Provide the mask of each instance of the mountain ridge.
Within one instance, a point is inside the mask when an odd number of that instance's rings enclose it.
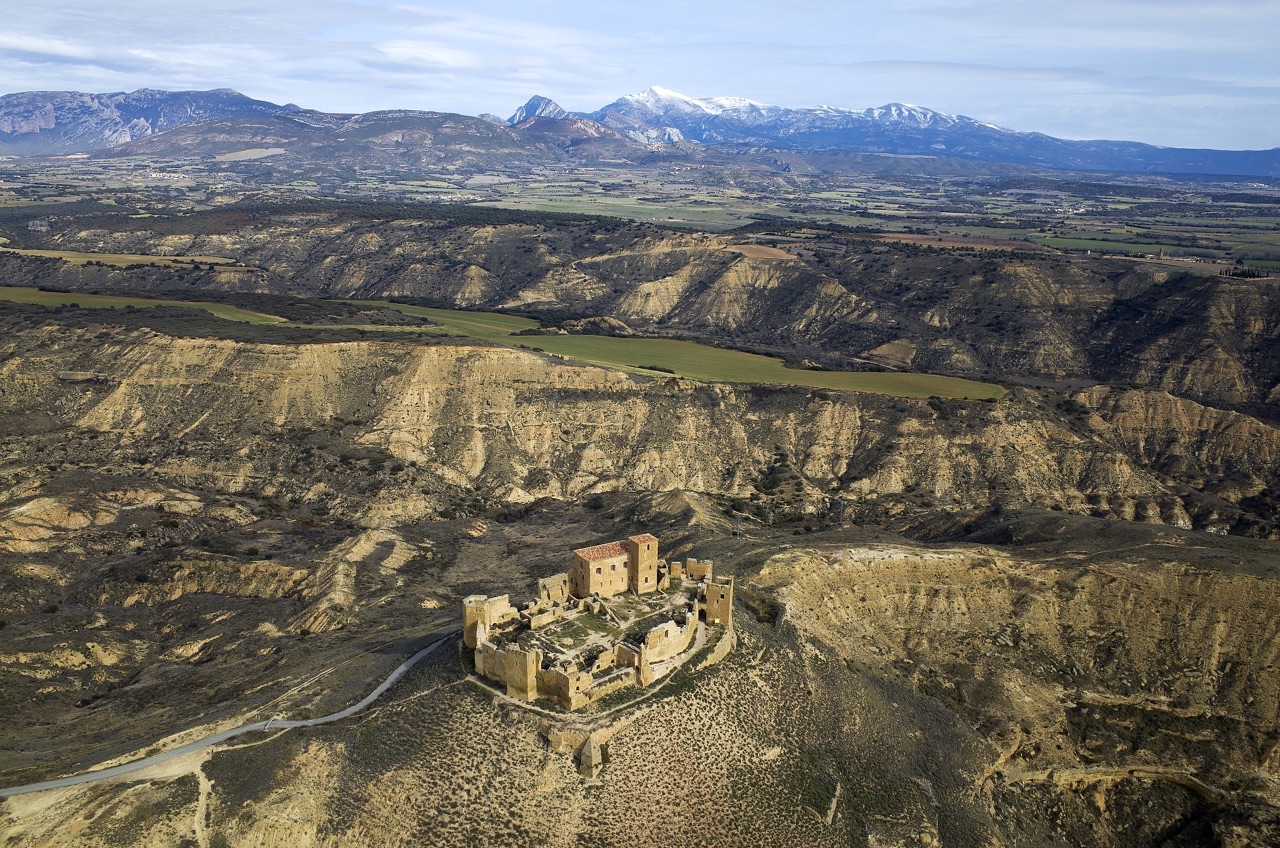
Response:
[[[523,137],[536,147],[551,133],[561,147],[596,137],[648,146],[672,146],[689,142],[708,147],[763,147],[798,151],[863,153],[941,157],[1066,170],[1280,177],[1280,147],[1264,150],[1226,150],[1168,147],[1118,140],[1066,140],[1038,132],[1018,131],[980,120],[898,102],[859,110],[832,106],[781,107],[738,97],[695,98],[655,85],[643,91],[619,98],[593,112],[568,112],[547,96],[535,95],[505,121],[492,114],[455,117],[519,130],[536,129]],[[37,156],[104,151],[203,121],[237,121],[284,115],[313,115],[318,126],[357,119],[355,114],[332,114],[256,100],[227,88],[204,91],[167,91],[146,88],[127,93],[21,92],[0,96],[0,155]],[[447,115],[451,113],[391,109],[364,113],[377,116]]]
[[[44,155],[85,152],[112,147],[202,120],[239,116],[261,116],[300,111],[294,104],[281,105],[254,99],[226,87],[204,91],[171,91],[143,88],[131,92],[89,93],[73,91],[40,91],[12,93],[0,96],[0,155]]]
[[[568,116],[568,112],[551,99],[541,95],[534,95],[507,120],[508,124],[515,125],[534,117],[542,117],[556,119],[561,119]]]
[[[666,135],[703,144],[747,144],[810,150],[836,150],[907,155],[937,155],[1062,169],[1233,174],[1280,176],[1280,149],[1243,151],[1167,147],[1117,140],[1065,140],[1042,133],[1013,130],[963,115],[953,115],[914,105],[893,103],[857,110],[831,106],[781,107],[733,97],[696,98],[656,86],[636,94],[624,96],[594,112],[577,114],[603,124],[636,141],[651,142]]]

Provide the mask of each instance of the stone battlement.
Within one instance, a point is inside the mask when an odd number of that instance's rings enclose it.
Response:
[[[682,665],[712,640],[732,637],[733,578],[715,576],[712,561],[667,562],[658,558],[659,540],[648,533],[573,551],[569,571],[538,580],[538,597],[517,610],[506,596],[473,595],[463,600],[463,654],[479,676],[505,685],[507,696],[529,703],[543,697],[572,712],[626,686],[647,687]]]

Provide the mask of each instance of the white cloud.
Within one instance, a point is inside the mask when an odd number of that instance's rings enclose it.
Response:
[[[484,67],[484,59],[474,52],[431,41],[396,40],[375,45],[375,48],[394,61],[422,67],[446,69],[475,69]]]
[[[79,44],[56,38],[10,31],[11,32],[0,32],[0,51],[10,51],[27,54],[44,55],[52,57],[85,59],[93,56],[93,51],[85,45]]]

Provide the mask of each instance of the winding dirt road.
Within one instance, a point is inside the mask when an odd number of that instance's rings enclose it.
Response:
[[[420,661],[432,653],[443,644],[456,638],[458,634],[454,633],[441,638],[419,651],[399,666],[377,687],[367,696],[355,704],[338,712],[317,718],[294,720],[270,719],[247,724],[200,739],[165,752],[123,764],[65,777],[19,786],[0,789],[0,799],[11,796],[79,785],[114,778],[143,770],[169,760],[216,745],[238,736],[259,731],[292,729],[318,726],[346,719],[371,705]]]

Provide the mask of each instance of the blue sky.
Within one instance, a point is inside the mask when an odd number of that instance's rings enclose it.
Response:
[[[697,96],[735,95],[785,106],[826,104],[858,108],[900,101],[1063,137],[1131,139],[1166,145],[1256,149],[1280,146],[1280,0],[1159,0],[852,0],[844,2],[686,0],[401,2],[393,0],[95,0],[44,0],[7,4],[0,34],[0,90],[73,89],[92,91],[232,87],[254,97],[332,111],[364,111],[394,107],[508,115],[532,93],[546,94],[572,110],[589,110],[654,84]]]

